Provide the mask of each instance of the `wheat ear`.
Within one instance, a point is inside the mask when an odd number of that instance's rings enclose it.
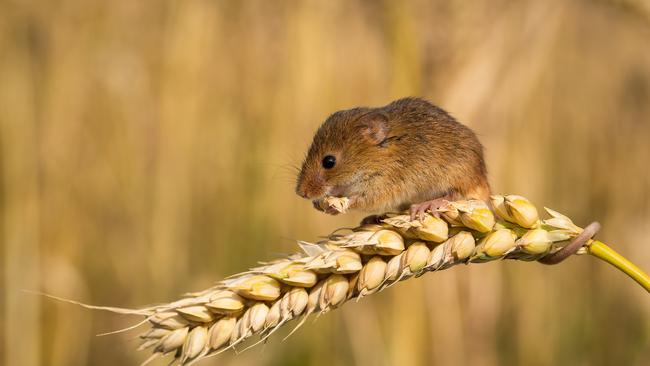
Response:
[[[260,337],[258,343],[265,340],[280,327],[292,320],[300,318],[296,330],[310,314],[321,314],[337,308],[349,300],[361,298],[383,290],[398,282],[430,272],[446,269],[458,264],[479,263],[503,259],[533,261],[554,256],[564,250],[563,244],[583,234],[583,229],[577,226],[567,217],[547,208],[548,218],[540,221],[537,209],[524,197],[513,195],[491,197],[492,211],[483,201],[466,201],[450,202],[437,210],[436,215],[428,214],[413,222],[408,215],[386,215],[381,224],[359,226],[346,232],[338,231],[319,243],[299,242],[301,253],[272,261],[230,277],[207,290],[189,294],[176,302],[130,311],[134,314],[143,315],[151,328],[141,335],[140,349],[152,349],[152,355],[145,363],[164,354],[172,354],[178,364],[187,365],[236,347],[255,335]],[[613,264],[650,291],[650,277],[601,242],[586,237],[572,253],[594,255]],[[329,198],[328,204],[343,212],[347,202]]]

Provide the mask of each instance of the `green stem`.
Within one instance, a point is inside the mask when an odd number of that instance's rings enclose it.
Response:
[[[603,243],[597,240],[593,240],[586,245],[588,253],[596,257],[609,263],[623,272],[633,279],[647,291],[650,292],[650,277],[638,267]]]

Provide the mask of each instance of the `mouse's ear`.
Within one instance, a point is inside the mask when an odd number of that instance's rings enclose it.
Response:
[[[381,143],[386,138],[388,131],[388,117],[383,113],[377,111],[373,111],[363,115],[358,121],[360,134],[370,143],[376,145]]]

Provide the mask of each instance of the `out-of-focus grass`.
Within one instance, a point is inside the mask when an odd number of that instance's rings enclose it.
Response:
[[[332,111],[357,105],[378,105],[408,94],[428,97],[477,131],[486,145],[492,184],[496,191],[518,193],[566,213],[582,225],[595,218],[603,223],[601,237],[647,270],[650,266],[650,143],[650,9],[644,1],[407,1],[403,2],[133,1],[7,1],[0,4],[0,223],[3,283],[0,351],[7,365],[134,364],[146,356],[133,352],[129,336],[93,337],[126,324],[121,318],[71,307],[21,293],[19,289],[36,289],[93,303],[127,306],[170,300],[185,291],[197,290],[274,253],[293,250],[293,238],[309,239],[360,219],[360,214],[326,217],[293,194],[294,172],[318,124]],[[621,273],[583,256],[554,267],[512,262],[455,269],[421,278],[331,314],[300,330],[299,336],[236,356],[226,355],[205,364],[316,365],[347,364],[367,365],[646,364],[650,358],[650,299]]]

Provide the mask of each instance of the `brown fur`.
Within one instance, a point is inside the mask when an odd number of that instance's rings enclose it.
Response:
[[[351,207],[369,211],[403,210],[414,204],[442,197],[450,197],[454,199],[471,198],[487,200],[490,192],[482,146],[475,134],[444,111],[425,100],[416,98],[404,98],[378,108],[357,108],[335,112],[318,129],[298,176],[296,192],[305,198],[318,199],[328,195],[352,197]],[[325,155],[334,155],[338,163],[331,169],[324,169],[320,163]]]

